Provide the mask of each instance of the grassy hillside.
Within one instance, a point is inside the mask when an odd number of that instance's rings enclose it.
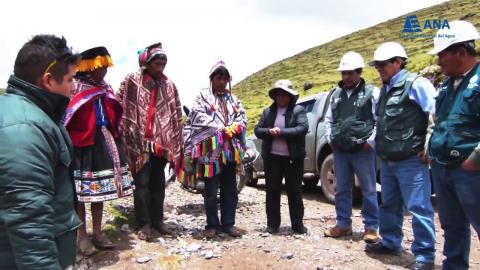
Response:
[[[422,38],[406,39],[402,38],[404,24],[407,13],[394,19],[379,24],[369,28],[358,31],[319,46],[309,49],[289,58],[277,62],[264,69],[257,72],[243,80],[234,86],[234,91],[240,98],[249,118],[249,131],[252,132],[254,126],[257,122],[264,107],[268,106],[272,102],[265,94],[277,79],[290,79],[301,96],[310,95],[322,91],[326,91],[336,84],[340,77],[336,69],[342,55],[351,50],[358,52],[363,56],[366,62],[372,60],[374,50],[382,43],[388,41],[400,42],[405,47],[410,60],[407,69],[417,72],[425,67],[436,63],[436,58],[426,53],[434,46],[431,38]],[[410,13],[416,15],[422,28],[426,19],[446,19],[450,22],[459,19],[469,20],[480,30],[480,1],[462,0],[454,0]],[[376,83],[380,87],[377,73],[372,67],[365,67],[363,77]],[[314,82],[314,87],[307,91],[303,91],[303,84],[308,81]],[[424,29],[422,34],[434,35],[437,30]]]
[[[2,95],[5,91],[5,89],[0,88],[0,95]]]

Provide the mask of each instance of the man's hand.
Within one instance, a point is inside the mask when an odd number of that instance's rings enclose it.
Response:
[[[276,127],[275,127],[271,129],[269,129],[269,133],[273,136],[276,137],[280,136],[280,128]]]
[[[466,159],[461,165],[464,170],[471,171],[475,171],[480,170],[480,165],[468,159]]]

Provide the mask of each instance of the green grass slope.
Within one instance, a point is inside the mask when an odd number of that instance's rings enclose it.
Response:
[[[455,0],[406,14],[363,30],[358,31],[316,47],[311,48],[291,57],[275,63],[251,75],[234,86],[234,93],[238,95],[247,112],[249,119],[248,127],[250,134],[258,121],[263,108],[271,104],[271,100],[267,96],[267,90],[279,79],[290,79],[301,96],[305,96],[328,90],[338,82],[340,76],[336,69],[342,55],[348,51],[355,51],[361,54],[367,63],[372,59],[374,50],[382,43],[388,41],[400,42],[406,49],[409,59],[408,69],[417,72],[425,67],[436,63],[436,58],[426,53],[434,46],[431,38],[420,38],[406,39],[402,38],[406,15],[417,15],[421,28],[426,20],[438,19],[452,21],[459,19],[470,21],[480,30],[480,1],[464,0]],[[377,73],[373,68],[368,66],[364,70],[363,77],[380,87]],[[314,87],[307,91],[303,91],[303,84],[308,81],[314,82]],[[422,34],[434,35],[438,29],[424,29]]]

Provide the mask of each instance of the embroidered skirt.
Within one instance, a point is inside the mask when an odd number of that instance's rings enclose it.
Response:
[[[123,148],[120,141],[115,141],[109,130],[105,127],[97,127],[95,134],[95,145],[87,147],[74,147],[74,178],[78,201],[86,203],[93,202],[102,202],[130,195],[133,193],[134,187],[133,178],[128,167]]]

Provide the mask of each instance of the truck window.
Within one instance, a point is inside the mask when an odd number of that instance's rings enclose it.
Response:
[[[299,105],[303,106],[307,114],[308,113],[313,111],[313,108],[316,100],[315,99],[311,99],[313,100],[310,100],[306,102],[304,102],[300,104]]]

